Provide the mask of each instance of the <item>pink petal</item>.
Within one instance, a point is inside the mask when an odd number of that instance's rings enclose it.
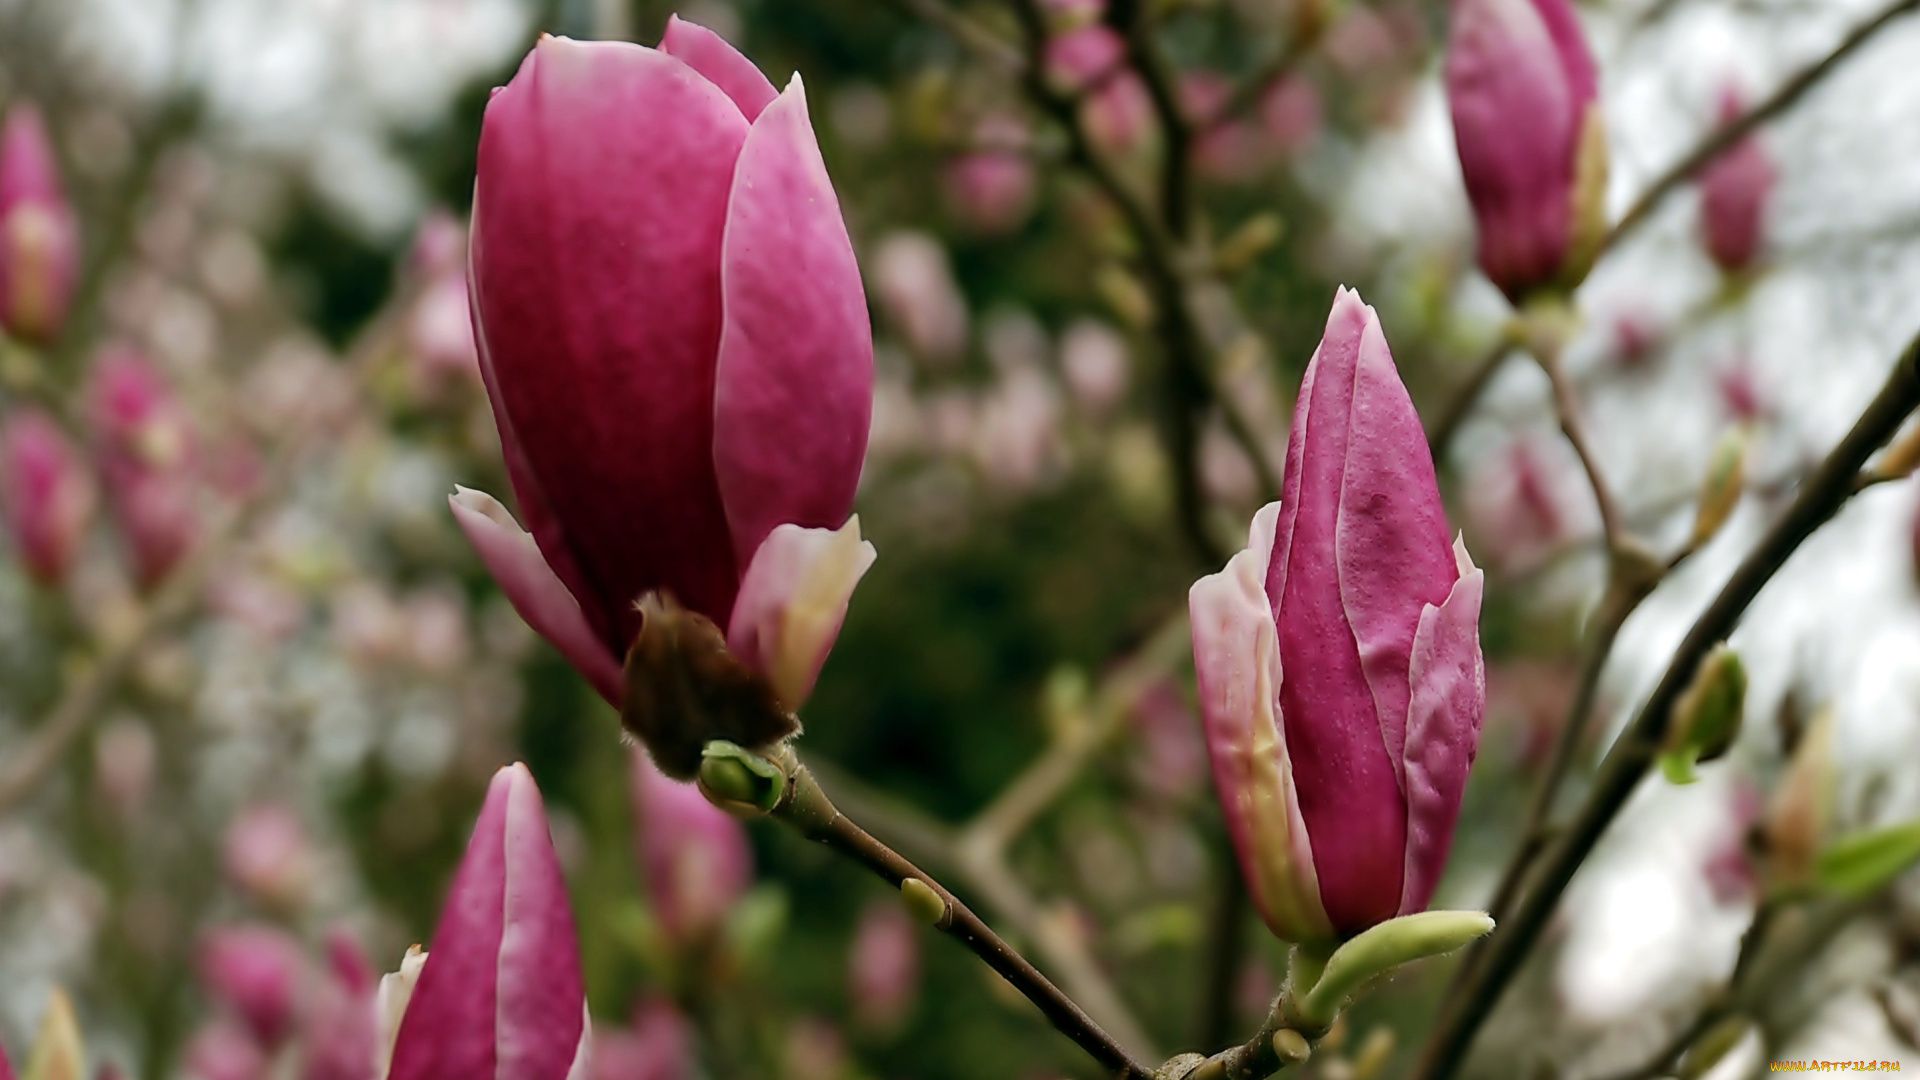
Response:
[[[1468,556],[1463,542],[1455,541],[1459,578],[1442,605],[1423,609],[1410,661],[1411,696],[1407,724],[1405,771],[1407,785],[1408,835],[1404,891],[1399,914],[1410,914],[1426,909],[1446,862],[1470,766],[1476,756],[1487,693],[1478,625],[1485,577]]]
[[[584,1024],[584,992],[572,915],[538,791],[525,765],[513,765],[496,774],[399,1029],[389,1075],[392,1080],[565,1080],[579,1050]]]
[[[623,683],[620,663],[588,624],[577,601],[549,566],[535,542],[490,495],[472,489],[458,488],[449,500],[454,516],[482,561],[516,610],[532,629],[550,642],[610,704],[619,707]]]
[[[745,566],[775,526],[788,523],[811,528],[837,528],[846,520],[858,481],[868,436],[873,384],[872,345],[866,303],[853,250],[810,125],[802,83],[797,74],[785,92],[761,114],[741,151],[727,223],[724,272],[725,326],[720,345],[713,454],[738,564]]]
[[[641,746],[631,749],[631,779],[636,847],[654,917],[672,942],[679,945],[702,945],[751,883],[753,869],[750,845],[742,823],[710,802],[694,784],[678,782],[660,773]]]
[[[37,108],[24,102],[9,108],[0,137],[0,325],[13,335],[40,342],[50,342],[62,328],[78,274],[80,250],[77,222],[65,195],[53,149]]]
[[[720,88],[739,108],[750,123],[778,96],[772,84],[756,65],[713,30],[672,15],[669,20],[659,46],[660,51],[675,56]]]
[[[493,404],[538,486],[539,501],[561,531],[578,567],[575,581],[543,534],[542,547],[572,583],[593,596],[617,650],[638,628],[631,602],[650,589],[667,588],[685,605],[722,622],[731,608],[737,573],[713,467],[714,375],[721,328],[721,250],[731,181],[748,126],[738,107],[710,82],[671,55],[627,43],[542,38],[509,85],[495,94],[487,109],[480,142],[471,251],[474,303]]]
[[[853,589],[876,557],[872,544],[861,539],[857,515],[838,530],[809,529],[786,523],[774,528],[755,553],[741,587],[727,636],[729,651],[768,677],[782,704],[795,711],[807,700],[840,630]]]
[[[1330,935],[1295,787],[1284,728],[1275,710],[1281,674],[1273,614],[1265,594],[1268,563],[1281,508],[1274,502],[1255,515],[1247,548],[1234,556],[1224,570],[1195,582],[1189,596],[1196,674],[1207,745],[1222,809],[1253,902],[1277,937],[1294,941],[1318,941]]]
[[[1594,68],[1575,15],[1565,0],[1455,0],[1445,75],[1463,177],[1478,224],[1481,266],[1511,297],[1558,276],[1568,256],[1572,238],[1575,174],[1582,129],[1597,94]]]
[[[1448,541],[1447,527],[1427,440],[1408,393],[1399,378],[1375,313],[1349,290],[1336,303],[1336,307],[1363,313],[1364,323],[1353,371],[1353,399],[1348,424],[1348,455],[1342,479],[1336,552],[1342,601],[1374,699],[1387,754],[1399,773],[1409,692],[1405,675],[1422,609],[1445,600],[1458,576]]]
[[[1372,313],[1355,295],[1342,290],[1333,308],[1321,346],[1310,363],[1295,412],[1273,565],[1269,568],[1266,592],[1273,607],[1284,677],[1279,686],[1279,706],[1292,759],[1300,808],[1312,845],[1321,901],[1335,930],[1353,932],[1394,916],[1402,891],[1406,817],[1396,755],[1389,756],[1381,715],[1350,620],[1348,594],[1366,586],[1346,583],[1340,570],[1346,470],[1357,448],[1352,437],[1356,400],[1365,405],[1366,394],[1356,385],[1364,339],[1373,323]],[[1390,561],[1401,553],[1391,548],[1373,554],[1380,562]]]

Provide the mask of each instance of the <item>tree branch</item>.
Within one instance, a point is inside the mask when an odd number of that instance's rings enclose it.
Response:
[[[1601,253],[1613,247],[1622,237],[1642,224],[1671,192],[1688,181],[1698,171],[1755,129],[1790,108],[1839,67],[1840,63],[1900,16],[1920,8],[1920,0],[1897,0],[1850,31],[1827,56],[1795,75],[1768,97],[1728,124],[1723,124],[1646,188],[1601,242]]]
[[[1581,812],[1549,852],[1535,884],[1510,919],[1495,931],[1484,960],[1457,998],[1462,1006],[1435,1029],[1416,1076],[1423,1080],[1445,1080],[1458,1068],[1475,1036],[1546,925],[1568,883],[1652,765],[1674,704],[1706,654],[1733,631],[1747,607],[1804,541],[1839,510],[1853,493],[1862,466],[1920,404],[1920,337],[1907,346],[1884,385],[1853,427],[1810,477],[1786,513],[1745,558],[1678,647],[1666,671],[1627,730],[1617,739]]]

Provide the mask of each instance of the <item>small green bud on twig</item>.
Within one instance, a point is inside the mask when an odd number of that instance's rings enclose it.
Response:
[[[1302,1034],[1289,1028],[1282,1028],[1273,1034],[1271,1041],[1274,1052],[1283,1068],[1303,1064],[1311,1057],[1312,1046]]]
[[[1749,439],[1743,428],[1735,427],[1724,433],[1714,447],[1698,499],[1695,524],[1691,540],[1691,547],[1700,548],[1713,538],[1731,515],[1744,491],[1746,458],[1748,454]]]
[[[1675,705],[1660,760],[1662,771],[1673,784],[1689,784],[1696,778],[1692,769],[1698,763],[1714,760],[1726,752],[1737,737],[1741,727],[1747,684],[1745,669],[1736,652],[1723,641],[1703,660],[1691,683]]]
[[[1317,979],[1296,1001],[1295,1010],[1303,1022],[1324,1028],[1336,1018],[1352,993],[1365,983],[1413,961],[1450,952],[1492,931],[1495,921],[1483,911],[1429,911],[1391,919],[1372,927],[1338,947]]]
[[[921,878],[910,877],[902,880],[900,887],[902,898],[910,914],[928,925],[939,926],[948,918],[950,911],[946,898]]]
[[[787,776],[775,763],[725,740],[715,740],[704,745],[698,772],[698,786],[711,802],[733,813],[743,816],[760,816],[770,812],[779,804],[786,790]]]

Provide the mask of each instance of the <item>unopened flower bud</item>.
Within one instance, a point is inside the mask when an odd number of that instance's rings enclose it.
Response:
[[[157,586],[197,542],[202,532],[196,477],[196,452],[190,420],[170,385],[145,356],[130,348],[118,346],[107,349],[96,363],[86,392],[89,424],[111,508],[130,559],[135,580],[144,590]]]
[[[883,1033],[896,1030],[912,1009],[920,982],[920,933],[914,921],[899,905],[878,901],[867,908],[860,918],[849,953],[848,988],[856,1020],[866,1029]]]
[[[224,927],[209,934],[201,944],[198,965],[200,977],[207,993],[238,1016],[262,1047],[273,1048],[292,1031],[296,1019],[305,962],[299,944],[281,930],[265,926]]]
[[[1776,165],[1758,136],[1749,134],[1739,140],[1700,170],[1702,239],[1707,252],[1724,271],[1737,272],[1749,268],[1761,254],[1765,239],[1765,217],[1770,197],[1779,177]],[[1739,92],[1730,89],[1723,93],[1720,106],[1720,121],[1724,124],[1738,120],[1745,108]]]
[[[305,902],[313,882],[312,852],[305,830],[298,816],[282,805],[264,804],[242,810],[228,827],[224,842],[224,868],[230,883],[268,906],[283,911],[296,909]]]
[[[696,946],[708,942],[752,881],[752,857],[746,834],[738,821],[703,795],[699,787],[667,778],[653,764],[643,748],[631,750],[631,780],[636,846],[653,915],[667,939],[674,944]]]
[[[1690,545],[1696,549],[1711,540],[1725,523],[1737,505],[1744,491],[1746,461],[1751,440],[1744,428],[1736,426],[1724,433],[1714,447],[1697,501],[1696,519]]]
[[[1486,274],[1517,304],[1537,289],[1575,285],[1584,276],[1605,231],[1606,135],[1598,101],[1596,68],[1570,0],[1454,0],[1445,74],[1462,172],[1478,227],[1479,263]]]
[[[1723,641],[1701,662],[1691,682],[1673,707],[1661,758],[1661,768],[1671,783],[1684,784],[1694,782],[1693,766],[1723,756],[1740,732],[1748,677],[1737,653]]]
[[[63,989],[55,989],[51,994],[30,1055],[22,1073],[22,1080],[86,1080],[85,1046],[71,1000]]]
[[[78,271],[80,248],[76,219],[64,193],[52,145],[36,107],[22,102],[9,109],[0,136],[0,330],[11,336],[38,343],[48,343],[62,330]]]
[[[1764,821],[1764,836],[1769,870],[1775,886],[1792,889],[1811,884],[1819,854],[1825,843],[1833,812],[1837,775],[1833,744],[1836,713],[1829,707],[1818,712],[1796,749],[1784,775],[1775,790]]]
[[[60,426],[43,411],[28,408],[8,417],[0,434],[0,508],[17,555],[33,577],[45,585],[63,581],[78,552],[96,505],[96,488],[89,469]]]

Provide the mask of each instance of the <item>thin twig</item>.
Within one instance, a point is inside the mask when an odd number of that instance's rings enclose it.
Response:
[[[1574,451],[1590,483],[1597,507],[1603,532],[1611,550],[1617,552],[1628,540],[1616,497],[1599,469],[1597,457],[1587,436],[1572,384],[1557,354],[1550,350],[1540,350],[1536,356],[1549,381],[1553,405],[1560,428]]]
[[[1162,137],[1161,184],[1161,215],[1166,228],[1176,241],[1183,242],[1190,238],[1194,213],[1191,191],[1191,146],[1194,134],[1184,110],[1172,68],[1154,36],[1149,4],[1138,0],[1112,0],[1106,17],[1126,41],[1129,60],[1140,76],[1156,114]]]
[[[773,815],[807,836],[854,860],[897,888],[912,879],[933,890],[945,907],[933,925],[963,944],[1037,1007],[1050,1023],[1121,1080],[1152,1080],[1153,1068],[1135,1059],[1129,1051],[943,885],[855,823],[825,797],[804,765],[791,764],[789,791]]]
[[[1615,743],[1582,810],[1546,856],[1534,884],[1509,920],[1496,930],[1483,963],[1457,998],[1460,1008],[1435,1028],[1416,1076],[1423,1080],[1444,1080],[1457,1070],[1474,1038],[1551,917],[1568,883],[1652,765],[1673,705],[1708,652],[1731,633],[1752,601],[1799,547],[1849,500],[1862,466],[1920,404],[1919,337],[1907,346],[1884,385],[1853,427],[1807,480],[1787,512],[1740,564],[1676,649],[1668,668],[1629,727]]]
[[[1641,194],[1602,241],[1600,251],[1605,251],[1644,222],[1667,196],[1715,158],[1763,124],[1789,109],[1837,68],[1848,57],[1900,16],[1920,8],[1920,0],[1897,0],[1850,31],[1830,53],[1781,85],[1774,93],[1731,122],[1718,128],[1652,183]]]

